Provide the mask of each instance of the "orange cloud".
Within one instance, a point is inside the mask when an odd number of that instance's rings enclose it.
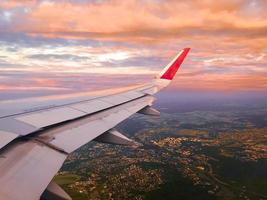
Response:
[[[215,87],[217,89],[216,90],[229,92],[236,91],[243,91],[241,90],[248,91],[254,90],[259,91],[267,91],[267,75],[266,73],[261,75],[257,74],[251,75],[210,75],[202,75],[194,77],[189,76],[189,77],[178,76],[175,81],[172,85],[172,88],[190,90],[196,90],[194,89],[203,90],[214,90]]]
[[[85,40],[92,39],[100,41],[121,42],[112,46],[95,47],[85,50],[102,58],[113,52],[132,53],[133,56],[141,56],[135,52],[142,52],[143,57],[158,57],[167,62],[177,53],[178,49],[189,46],[193,49],[181,71],[181,74],[177,80],[177,87],[189,88],[218,89],[222,90],[247,89],[266,90],[267,40],[267,2],[263,0],[252,1],[246,0],[192,0],[184,1],[170,0],[166,1],[136,0],[121,1],[117,0],[102,1],[97,3],[80,3],[73,1],[37,1],[33,0],[17,1],[13,0],[0,2],[0,8],[7,10],[15,22],[5,26],[5,31],[26,33],[32,36],[42,36],[50,38],[62,38],[78,40]],[[47,60],[40,62],[31,60],[28,55],[29,51],[25,50],[25,57],[19,57],[17,61],[38,64],[50,64],[54,68],[53,61]],[[85,72],[84,68],[72,60],[68,62],[68,70],[74,72],[78,70]],[[28,8],[21,18],[17,17],[13,8],[24,7]],[[66,47],[65,51],[78,55],[85,52],[80,46],[69,52],[70,47]],[[144,72],[148,73],[145,64],[141,69],[126,67],[129,71]],[[31,49],[32,53],[37,52],[41,54],[43,49]],[[98,70],[102,67],[99,60],[95,61],[99,66]],[[58,64],[67,64],[66,59]],[[55,72],[62,69],[55,67]],[[110,73],[116,68],[110,68]],[[77,66],[71,69],[69,66]],[[158,70],[161,66],[155,66]],[[92,55],[85,55],[92,58]]]
[[[238,0],[228,1],[198,1],[189,1],[185,2],[177,1],[164,1],[160,3],[154,3],[151,1],[142,1],[132,0],[124,1],[112,0],[97,4],[82,4],[50,2],[41,3],[32,11],[30,18],[43,23],[38,24],[41,31],[52,31],[66,31],[87,32],[102,33],[127,32],[132,31],[141,32],[146,30],[175,29],[183,27],[200,27],[204,25],[204,27],[224,27],[228,25],[241,28],[262,27],[266,26],[267,19],[264,11],[264,7],[260,7],[260,12],[255,16],[246,11],[242,12],[242,8],[246,5],[243,1]],[[39,27],[29,27],[34,29]],[[247,7],[251,6],[248,3]]]
[[[215,1],[207,0],[175,1],[158,1],[160,2],[131,0],[125,1],[114,0],[97,3],[79,3],[59,1],[33,1],[29,0],[21,1],[16,1],[4,1],[0,6],[10,7],[26,5],[31,8],[31,12],[29,12],[23,23],[12,28],[15,30],[36,33],[65,35],[71,37],[80,37],[84,38],[89,37],[126,37],[130,36],[134,37],[151,38],[160,36],[181,35],[185,32],[198,29],[215,31],[225,29],[230,31],[235,30],[240,30],[244,31],[251,28],[258,29],[266,27],[267,21],[265,9],[267,2],[258,0],[254,6],[250,1],[238,0],[224,0]],[[255,9],[257,13],[250,11]]]
[[[10,0],[6,1],[8,0],[3,0],[0,4],[0,8],[9,9],[16,8],[22,6],[32,6],[36,5],[37,1],[38,0]]]

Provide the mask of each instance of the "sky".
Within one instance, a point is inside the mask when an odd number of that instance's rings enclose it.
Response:
[[[18,96],[27,93],[36,93],[48,94],[91,90],[118,86],[122,84],[141,83],[152,78],[183,48],[190,46],[191,50],[176,78],[169,89],[171,90],[204,92],[208,91],[237,93],[242,92],[255,92],[265,94],[267,93],[267,0],[189,0],[185,1],[171,0],[55,0],[0,0],[0,91],[2,95],[16,91]]]

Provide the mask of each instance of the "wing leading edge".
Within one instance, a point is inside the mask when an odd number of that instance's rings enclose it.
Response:
[[[190,49],[185,48],[169,63],[159,75],[159,77],[148,84],[110,95],[103,96],[78,98],[74,101],[63,101],[61,104],[57,102],[56,106],[42,104],[41,108],[26,111],[22,109],[14,114],[0,117],[0,185],[0,197],[4,199],[16,200],[25,199],[39,199],[48,185],[53,185],[51,180],[62,165],[64,161],[69,154],[90,141],[102,139],[102,141],[108,141],[111,137],[110,133],[114,134],[116,141],[124,140],[127,144],[130,140],[124,137],[113,129],[116,125],[137,112],[152,115],[159,115],[157,111],[151,108],[154,99],[153,95],[160,90],[168,85],[183,62]]]

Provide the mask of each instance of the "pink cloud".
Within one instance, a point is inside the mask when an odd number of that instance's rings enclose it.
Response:
[[[174,0],[166,1],[144,1],[130,0],[126,1],[112,0],[99,3],[80,3],[73,1],[36,1],[32,0],[18,1],[4,1],[0,2],[0,8],[15,13],[14,8],[28,8],[21,19],[14,13],[11,24],[5,24],[6,32],[23,32],[34,37],[61,38],[76,40],[84,40],[93,39],[98,41],[121,42],[113,45],[96,47],[87,50],[97,54],[104,54],[111,51],[117,51],[135,53],[142,50],[146,52],[146,56],[161,57],[166,63],[183,47],[190,46],[192,50],[177,79],[177,86],[172,87],[226,90],[254,89],[267,90],[266,86],[267,40],[267,3],[263,0],[257,0],[254,4],[246,0],[200,0],[178,1]],[[55,87],[54,83],[42,81],[36,84],[44,86],[49,85]],[[72,53],[79,56],[85,49],[77,48]],[[26,62],[25,56],[18,61]],[[164,66],[154,66],[157,70]],[[29,63],[37,64],[30,59]],[[71,47],[65,47],[64,52]],[[78,69],[73,67],[72,72]],[[42,49],[37,49],[39,54]],[[53,61],[49,61],[53,67]],[[54,68],[58,70],[59,66]]]

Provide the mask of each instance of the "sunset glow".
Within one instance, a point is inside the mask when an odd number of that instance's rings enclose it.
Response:
[[[106,83],[100,80],[105,77],[108,86],[112,86],[113,80],[124,79],[126,84],[131,82],[122,77],[131,77],[134,83],[143,82],[146,78],[153,77],[163,67],[184,47],[191,47],[192,50],[179,72],[172,89],[191,90],[240,91],[267,91],[267,0],[197,0],[181,1],[171,0],[167,1],[159,0],[129,0],[125,1],[113,0],[22,0],[2,0],[0,6],[0,91],[47,88],[54,90],[61,89],[65,90],[76,88],[78,84],[84,84],[80,89],[85,90],[91,82],[87,80],[92,76],[97,77],[93,85]],[[80,78],[75,80],[71,79],[72,75]]]

